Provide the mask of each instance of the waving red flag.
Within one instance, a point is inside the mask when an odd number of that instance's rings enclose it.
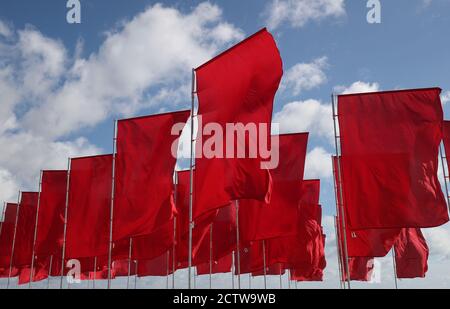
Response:
[[[179,132],[171,133],[176,124],[185,124],[190,114],[189,110],[177,112],[123,120],[118,121],[117,128],[117,152],[115,162],[115,178],[113,240],[126,239],[150,234],[173,218],[175,207],[173,203],[173,176],[176,160],[172,153],[172,149],[177,149]]]
[[[158,257],[167,252],[173,248],[174,240],[174,221],[170,220],[164,225],[160,228],[154,232],[152,234],[133,238],[132,247],[132,258],[136,260],[150,260]]]
[[[277,168],[271,171],[273,175],[273,186],[272,197],[270,203],[265,203],[255,200],[239,200],[240,209],[239,213],[240,221],[240,234],[242,241],[252,241],[297,235],[297,228],[298,206],[302,193],[299,187],[299,180],[303,179],[308,137],[308,133],[279,135],[279,158],[280,162]]]
[[[205,263],[197,266],[197,275],[204,275],[209,274],[211,269],[211,274],[216,274],[227,273],[231,272],[232,260],[232,255],[230,254],[223,257],[217,261],[212,261],[212,263],[210,266],[210,263]],[[211,268],[209,267],[212,266]]]
[[[349,265],[350,279],[353,281],[358,281],[367,282],[371,280],[374,267],[374,259],[369,257],[353,257],[349,259]],[[347,276],[345,272],[343,272],[342,277],[342,281],[347,281]]]
[[[5,214],[1,225],[0,242],[0,269],[7,269],[6,278],[9,271],[10,263],[10,259],[12,251],[12,247],[14,235],[14,229],[15,229],[18,206],[17,204],[7,203],[4,212]]]
[[[112,155],[96,156],[72,159],[71,164],[69,190],[69,197],[67,223],[66,248],[66,258],[75,258],[103,256],[108,254],[109,244],[110,211],[111,199],[112,177]]]
[[[170,275],[172,272],[172,266],[171,262],[170,255],[164,254],[156,258],[149,260],[139,260],[137,270],[138,277],[154,276],[158,276],[163,277]]]
[[[61,256],[64,226],[64,215],[66,202],[67,182],[67,171],[42,171],[42,180],[39,204],[38,222],[35,249],[35,255],[38,256],[45,257],[53,255]]]
[[[447,163],[448,170],[450,170],[450,121],[444,121],[443,124],[443,142],[445,150],[445,154]]]
[[[22,192],[21,199],[19,206],[19,212],[17,224],[15,245],[13,255],[13,265],[17,267],[22,266],[27,266],[31,264],[33,243],[36,220],[36,215],[39,193],[35,192]]]
[[[342,157],[341,161],[344,201],[349,225],[352,229],[391,228],[404,228],[437,227],[449,221],[445,200],[437,177],[439,145],[442,139],[443,112],[440,97],[440,88],[347,95],[339,96],[339,123],[341,139]]]
[[[198,196],[194,207],[194,214],[195,218],[214,209],[228,205],[230,201],[242,199],[253,199],[270,202],[271,180],[269,172],[262,163],[270,160],[270,154],[263,154],[255,148],[270,147],[270,129],[274,97],[279,85],[283,73],[281,58],[275,42],[271,34],[264,29],[205,64],[196,69],[199,109],[198,113],[201,118],[197,143],[196,174],[195,180],[198,190],[204,194]],[[226,141],[223,146],[215,149],[215,154],[209,154],[204,151],[210,143],[209,138],[214,139],[209,131],[211,125],[220,126],[222,132],[230,131]],[[242,150],[241,157],[237,154]],[[234,129],[229,130],[232,124]],[[236,135],[241,137],[236,139]]]
[[[403,229],[395,245],[395,254],[397,277],[403,279],[424,278],[428,270],[428,264],[429,250],[425,239],[420,229],[413,229]]]

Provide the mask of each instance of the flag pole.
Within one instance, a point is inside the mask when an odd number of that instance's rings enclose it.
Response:
[[[128,263],[128,268],[127,285],[127,291],[129,288],[130,278],[131,272],[131,268],[132,248],[132,244],[133,238],[130,238],[129,241],[129,246]]]
[[[71,160],[69,157],[68,162],[68,170],[67,177],[66,196],[65,206],[64,217],[64,225],[63,240],[61,264],[60,290],[61,289],[63,288],[64,266],[64,264],[66,247],[67,225],[68,210],[69,200],[70,181],[71,165]]]
[[[192,69],[192,81],[191,104],[191,125],[190,158],[190,183],[189,206],[189,242],[188,251],[189,249],[188,256],[188,288],[191,289],[192,271],[192,241],[193,227],[194,229],[193,222],[193,186],[194,174],[193,170],[194,160],[194,115],[195,93],[195,69]]]
[[[5,219],[5,215],[7,204],[8,203],[4,202],[2,213],[2,218],[0,224],[0,235],[2,234],[3,226]]]
[[[238,288],[240,291],[241,287],[241,282],[240,277],[241,273],[240,264],[240,245],[239,218],[239,201],[237,200],[235,201],[236,213],[236,224],[237,228],[236,231],[237,231],[236,235],[237,239],[237,248],[236,252],[237,256],[237,260]]]
[[[209,289],[212,289],[212,268],[213,250],[213,244],[212,240],[213,234],[213,223],[211,223],[210,228],[210,241],[209,246],[210,244],[209,252],[210,250],[209,259]]]
[[[138,271],[137,272],[138,268],[138,260],[135,260],[136,273],[135,280],[134,289],[137,289],[137,285]]]
[[[266,260],[266,251],[265,240],[263,240],[263,264],[264,272],[263,270],[264,278],[264,289],[267,289],[267,277]]]
[[[396,249],[392,248],[392,257],[393,263],[394,277],[395,285],[395,289],[398,290],[397,274],[396,259],[395,250]]]
[[[112,265],[112,261],[113,239],[113,229],[114,207],[114,199],[115,193],[114,195],[115,187],[115,165],[117,146],[117,140],[118,122],[116,119],[114,122],[114,129],[113,148],[112,171],[112,186],[111,195],[110,216],[109,239],[108,262],[108,278],[107,289],[111,289],[111,277],[112,273],[111,269]]]
[[[96,276],[97,270],[97,256],[95,256],[94,259],[94,265],[93,280],[93,289],[95,289]]]
[[[43,171],[41,169],[40,174],[39,187],[38,196],[38,200],[36,214],[35,222],[34,235],[32,249],[32,257],[31,264],[29,288],[30,290],[32,286],[33,275],[35,262],[35,255],[36,247],[35,249],[36,244],[38,225],[39,214],[40,206],[40,202],[42,186]]]
[[[169,272],[170,256],[170,251],[168,250],[166,254],[167,255],[166,258],[166,288],[168,291],[169,287]]]
[[[14,252],[15,248],[15,244],[17,231],[17,227],[19,214],[21,199],[21,191],[19,191],[18,203],[17,205],[16,214],[14,231],[13,235],[12,250],[11,249],[10,264],[8,278],[7,285],[7,289],[9,289],[10,282],[13,265]]]
[[[341,141],[341,136],[338,136],[337,129],[337,125],[336,120],[338,120],[338,114],[336,114],[335,99],[337,100],[336,96],[333,93],[332,98],[332,106],[333,116],[334,130],[335,140],[336,154],[338,181],[338,187],[339,195],[341,203],[338,202],[337,204],[343,204],[342,180],[341,178],[340,155],[340,151],[338,139]],[[346,232],[346,227],[345,216],[344,212],[343,205],[339,205],[338,208],[340,208],[340,213],[342,224],[343,232],[344,248],[345,270],[347,276],[347,280],[348,288],[351,289],[350,274],[349,269],[348,252]]]
[[[173,239],[174,240],[172,248],[172,289],[175,289],[175,282],[176,254],[176,232],[177,218],[175,215],[173,219],[174,220],[174,224]],[[175,205],[177,205],[178,195],[177,197],[178,179],[178,173],[179,172],[175,171],[174,178],[175,182],[174,187],[175,185],[174,196],[174,201]]]
[[[50,257],[48,277],[47,284],[47,289],[51,288],[50,287],[50,282],[52,270],[53,259],[53,255],[50,256]]]
[[[282,275],[280,270],[279,280],[280,278],[280,289],[283,289],[282,282]]]
[[[234,289],[234,281],[235,265],[235,251],[233,251],[232,254],[232,264],[231,273],[232,285],[232,289]]]
[[[444,159],[447,159],[447,155],[446,152],[444,157],[444,152],[442,149],[442,143],[439,147],[439,149],[441,160],[442,168],[444,179],[445,188],[446,192],[446,198],[449,211],[450,211],[450,197],[448,189],[448,185],[447,181],[449,180],[449,177],[446,172]]]
[[[338,234],[339,236],[338,229],[338,221],[337,216],[334,217],[335,231],[336,243],[337,253],[338,263],[339,277],[340,289],[345,288],[345,285],[343,285],[342,265],[341,254],[341,248],[339,239]]]
[[[253,274],[249,273],[249,289],[252,289],[252,275]]]

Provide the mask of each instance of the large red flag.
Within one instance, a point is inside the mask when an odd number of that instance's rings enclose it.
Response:
[[[351,257],[348,262],[349,264],[350,280],[355,281],[360,281],[367,282],[371,280],[374,269],[374,259],[369,257]],[[347,276],[345,270],[342,274],[342,281],[347,281]],[[342,269],[345,269],[345,266],[342,266]]]
[[[143,236],[133,238],[132,245],[132,258],[136,260],[151,260],[158,257],[167,252],[173,248],[174,240],[174,220],[169,220],[166,224],[151,234]]]
[[[448,169],[446,170],[450,170],[450,121],[444,121],[443,124],[443,145],[444,143],[446,161]]]
[[[233,255],[229,254],[225,256],[216,261],[212,261],[212,263],[205,263],[197,266],[197,275],[205,275],[210,273],[213,274],[227,273],[231,272],[232,260],[232,256]]]
[[[112,175],[112,155],[96,156],[72,159],[70,172],[68,214],[67,219],[66,250],[66,258],[75,258],[103,256],[108,254],[109,244],[110,211],[111,201]]]
[[[272,197],[270,203],[265,203],[255,200],[239,200],[240,234],[242,241],[253,241],[280,237],[293,236],[297,234],[297,228],[298,206],[302,192],[299,188],[299,180],[303,179],[308,137],[308,133],[302,133],[298,134],[279,135],[279,158],[280,162],[277,168],[271,171],[273,175],[273,186]]]
[[[414,229],[411,228],[407,229],[403,229],[398,239],[395,244],[395,256],[397,277],[402,279],[425,278],[428,268],[428,264],[429,250],[425,239],[420,229]]]
[[[35,256],[47,257],[52,255],[57,256],[61,256],[64,226],[64,214],[66,202],[67,184],[67,171],[43,171],[42,174],[41,187],[41,191],[39,199],[39,205],[38,222],[35,249]]]
[[[171,113],[123,120],[118,121],[117,128],[117,152],[115,160],[115,182],[113,239],[118,240],[150,234],[173,218],[175,207],[173,203],[173,175],[177,158],[173,154],[173,149],[177,149],[179,132],[172,131],[176,125],[185,124],[190,114],[189,110]]]
[[[138,260],[137,273],[138,277],[154,276],[158,276],[163,277],[170,275],[172,272],[172,266],[171,262],[170,255],[166,253],[156,258],[149,260]]]
[[[212,210],[228,205],[231,200],[252,199],[270,202],[271,180],[270,174],[263,162],[270,159],[270,154],[265,154],[256,148],[270,147],[270,126],[272,117],[273,101],[283,73],[281,58],[274,39],[268,31],[264,29],[196,69],[200,121],[197,144],[196,175],[195,180],[197,188],[202,194],[198,196],[194,208],[194,218]],[[217,128],[227,136],[227,141],[218,135]],[[205,151],[210,146],[213,153]],[[219,137],[219,146],[216,142]]]
[[[10,264],[10,260],[12,249],[14,234],[14,229],[15,229],[18,206],[17,204],[7,203],[4,212],[5,214],[1,225],[0,240],[0,268],[4,269],[9,271]]]
[[[32,256],[32,251],[34,236],[36,221],[36,216],[39,193],[35,192],[22,192],[21,199],[19,206],[19,213],[16,232],[16,238],[13,255],[13,265],[17,267],[22,266],[27,266],[31,264]]]
[[[344,202],[349,225],[353,229],[423,227],[432,227],[439,226],[449,221],[445,200],[437,177],[439,147],[442,137],[443,113],[440,98],[440,88],[386,92],[339,96],[339,123],[341,139],[342,157],[341,161]]]

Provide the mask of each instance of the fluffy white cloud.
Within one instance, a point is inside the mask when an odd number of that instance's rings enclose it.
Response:
[[[273,122],[280,124],[280,133],[310,132],[313,137],[326,138],[330,143],[334,137],[334,133],[332,115],[332,109],[331,104],[324,104],[317,100],[310,99],[305,101],[298,101],[289,103],[283,106],[282,110],[274,115]]]
[[[295,97],[305,90],[309,90],[317,87],[325,83],[327,80],[326,73],[325,75],[324,70],[327,66],[327,57],[316,58],[312,63],[301,63],[297,64],[292,67],[285,73],[281,87],[282,91],[290,91]]]
[[[358,82],[355,82],[349,86],[337,86],[335,87],[335,91],[341,94],[366,93],[369,92],[375,92],[380,90],[380,88],[379,84],[375,82],[373,83],[368,83],[360,81],[356,81]]]
[[[340,17],[346,14],[344,0],[274,0],[266,7],[264,15],[267,17],[267,23],[270,28],[274,29],[285,23],[286,23],[295,28],[299,28],[311,21],[321,20],[330,17]]]
[[[8,37],[12,35],[12,30],[10,28],[4,21],[0,20],[0,36]]]
[[[315,147],[312,151],[308,153],[306,158],[305,173],[305,179],[317,179],[332,178],[332,162],[331,158],[332,154],[327,152],[326,150],[321,147]]]
[[[424,235],[431,250],[430,254],[439,259],[445,259],[450,260],[450,248],[448,244],[450,243],[450,226],[448,225],[430,229],[423,229]]]
[[[185,103],[189,96],[188,92],[192,68],[209,59],[221,49],[243,37],[242,32],[230,24],[222,21],[222,10],[217,6],[206,2],[200,4],[190,13],[185,15],[175,9],[156,4],[134,18],[115,31],[108,34],[106,39],[97,52],[84,59],[77,59],[72,67],[68,68],[71,74],[65,77],[65,83],[49,95],[45,103],[31,109],[24,118],[24,126],[46,136],[55,137],[62,136],[79,128],[95,125],[112,114],[129,115],[140,109],[151,106],[157,108],[164,104],[172,107],[178,103]]]
[[[0,20],[0,130],[0,144],[4,145],[0,154],[0,201],[11,199],[18,189],[37,190],[40,169],[62,169],[67,167],[67,157],[92,155],[103,151],[78,135],[79,130],[88,127],[93,127],[112,115],[119,117],[130,115],[142,109],[152,108],[152,110],[163,111],[176,108],[190,97],[190,86],[191,68],[199,65],[236,41],[243,38],[243,32],[223,20],[221,8],[204,1],[187,14],[160,4],[153,5],[107,34],[98,51],[83,58],[81,39],[74,51],[68,51],[61,41],[47,37],[31,26],[15,31]]]
[[[441,100],[443,104],[446,104],[450,102],[450,91],[445,91],[447,92],[443,92],[441,95]]]

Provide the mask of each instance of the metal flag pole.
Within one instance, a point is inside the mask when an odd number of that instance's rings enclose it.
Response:
[[[446,153],[444,157],[444,152],[442,149],[442,144],[441,146],[440,144],[439,149],[441,160],[442,168],[444,179],[445,188],[446,192],[446,198],[449,211],[450,211],[450,195],[448,189],[448,183],[449,177],[446,172],[444,159],[447,159],[447,155]]]
[[[342,266],[341,251],[340,242],[338,236],[339,235],[338,230],[338,220],[337,216],[334,217],[335,231],[336,243],[337,253],[338,263],[339,277],[340,289],[345,289],[345,285],[343,285]]]
[[[2,218],[0,224],[0,235],[2,234],[3,226],[5,220],[5,216],[7,204],[8,203],[4,202],[2,213]]]
[[[282,276],[281,271],[279,276],[280,282],[280,289],[283,289],[282,280]]]
[[[335,142],[336,154],[338,182],[338,187],[339,195],[341,203],[338,202],[338,204],[343,204],[342,180],[341,175],[340,153],[339,149],[340,142],[337,140],[341,141],[341,136],[338,136],[337,129],[337,125],[336,120],[338,119],[338,115],[336,114],[335,99],[337,99],[333,93],[332,98],[332,104],[333,118],[334,128]],[[343,205],[340,205],[340,215],[342,223],[344,247],[345,271],[347,275],[347,280],[348,288],[351,289],[350,274],[349,269],[348,252],[346,232],[346,227],[345,216],[344,212]]]
[[[398,289],[397,274],[396,259],[395,250],[396,249],[392,248],[392,253],[393,267],[394,275],[395,287],[396,291]]]
[[[66,248],[67,225],[68,210],[69,200],[70,180],[71,166],[71,160],[69,157],[68,162],[67,185],[66,190],[66,199],[65,203],[64,220],[63,245],[62,248],[61,268],[60,287],[61,290],[63,287],[64,267],[65,254]]]
[[[213,255],[213,244],[212,240],[213,236],[213,223],[211,223],[210,228],[210,241],[209,246],[210,244],[209,261],[209,289],[212,289],[212,273],[213,261],[212,263]]]
[[[173,238],[174,240],[172,248],[172,289],[175,289],[175,282],[176,262],[176,232],[177,218],[175,215],[173,219],[174,221],[174,225]],[[174,201],[175,205],[177,205],[178,195],[177,197],[178,177],[178,173],[179,172],[175,171],[174,178],[174,187],[175,185],[174,194]]]
[[[170,251],[167,251],[166,258],[167,258],[166,261],[166,288],[168,291],[169,287],[169,272],[170,256]]]
[[[97,257],[94,257],[94,266],[93,281],[93,289],[95,289],[96,278],[97,272]]]
[[[137,285],[138,273],[137,271],[138,267],[138,260],[135,261],[136,273],[134,285],[134,289],[137,289]]]
[[[114,208],[115,174],[115,165],[117,145],[117,135],[118,127],[117,129],[118,123],[116,119],[114,122],[114,129],[113,148],[112,171],[112,186],[111,195],[110,216],[109,239],[108,262],[108,278],[107,289],[111,289],[111,281],[112,269],[111,271],[112,263],[113,238],[113,228]]]
[[[15,222],[13,238],[11,254],[10,258],[10,262],[8,278],[7,285],[7,289],[9,289],[10,282],[13,265],[14,254],[16,237],[17,231],[17,227],[19,214],[21,199],[21,191],[19,191],[18,203],[17,205]]]
[[[232,282],[231,280],[232,284],[232,289],[236,288],[234,286],[234,280],[235,264],[235,251],[233,251],[232,254],[231,276]]]
[[[53,259],[53,255],[51,255],[50,258],[48,276],[47,285],[47,289],[51,288],[50,287],[50,282],[52,270]]]
[[[237,248],[236,252],[237,256],[237,267],[238,289],[241,289],[241,282],[240,277],[241,273],[240,264],[240,245],[239,218],[239,201],[236,200],[235,202],[236,212],[236,227],[237,227],[236,231]]]
[[[128,268],[127,285],[127,289],[129,289],[130,278],[131,272],[131,265],[132,259],[131,261],[132,255],[132,244],[133,238],[130,238],[129,241],[129,246],[128,263]]]
[[[265,241],[264,239],[262,244],[263,246],[263,266],[264,272],[263,270],[264,280],[264,289],[267,289],[267,277],[266,260],[266,250]]]
[[[291,282],[290,271],[287,272],[288,276],[288,289],[291,289]]]
[[[191,104],[191,127],[190,158],[190,183],[189,206],[189,242],[188,251],[189,249],[188,256],[188,288],[191,289],[191,284],[192,274],[191,276],[192,268],[192,237],[194,225],[193,222],[193,189],[194,173],[193,169],[194,161],[194,115],[195,93],[195,69],[192,69],[192,81]]]
[[[252,289],[252,275],[253,274],[249,273],[249,289]]]
[[[29,289],[31,289],[32,285],[33,276],[34,276],[33,272],[34,272],[35,259],[36,247],[35,249],[36,243],[38,226],[39,214],[40,207],[40,203],[42,184],[43,172],[41,169],[40,176],[39,185],[38,198],[36,214],[35,222],[34,235],[32,249],[32,255],[31,266],[29,282]]]

